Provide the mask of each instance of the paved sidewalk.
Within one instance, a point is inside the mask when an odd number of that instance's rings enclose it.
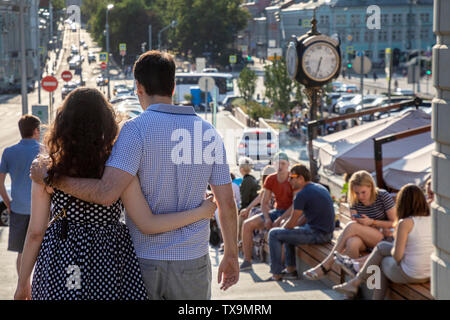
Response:
[[[249,271],[241,272],[239,282],[226,291],[221,290],[217,282],[218,268],[223,255],[219,253],[216,248],[210,248],[210,253],[212,268],[212,300],[312,300],[342,300],[344,297],[320,281],[297,280],[293,281],[292,280],[279,282],[277,281],[264,281],[270,277],[270,266],[265,263],[253,263],[253,270]],[[239,264],[243,260],[239,258]]]
[[[264,280],[270,278],[269,265],[265,263],[254,263],[252,271],[241,272],[239,282],[235,285],[226,291],[220,290],[220,286],[217,282],[218,268],[223,255],[218,252],[218,249],[210,247],[210,254],[212,269],[212,300],[318,300],[343,299],[341,295],[319,281],[311,281],[303,280],[276,282],[265,282]],[[0,227],[0,300],[12,300],[15,292],[17,281],[17,277],[15,265],[17,254],[7,250],[9,227]]]
[[[16,289],[17,282],[18,276],[17,278],[16,265],[17,253],[13,252],[7,250],[9,227],[3,227],[3,225],[0,229],[0,300],[12,300]]]

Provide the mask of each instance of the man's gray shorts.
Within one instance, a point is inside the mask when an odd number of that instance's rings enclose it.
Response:
[[[30,215],[24,214],[18,214],[11,211],[10,215],[9,232],[8,246],[8,250],[20,253],[22,253],[27,232],[30,219]]]
[[[151,300],[211,300],[211,280],[212,276],[211,265],[209,254],[204,255],[206,256],[191,260],[172,261],[152,260],[139,258],[139,264],[148,295]]]

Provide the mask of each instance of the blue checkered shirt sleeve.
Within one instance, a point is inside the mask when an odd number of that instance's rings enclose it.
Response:
[[[113,147],[112,152],[106,164],[106,166],[114,167],[129,173],[134,176],[137,174],[143,154],[143,140],[139,131],[136,125],[133,121],[129,121],[124,124],[116,141]]]
[[[232,182],[231,179],[229,166],[227,162],[226,152],[223,141],[219,134],[215,135],[218,147],[216,150],[218,150],[222,153],[220,157],[216,157],[216,159],[214,162],[209,182],[209,184],[215,186],[228,184]]]

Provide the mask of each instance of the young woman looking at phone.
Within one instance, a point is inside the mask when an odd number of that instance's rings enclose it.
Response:
[[[359,215],[360,218],[352,216],[352,221],[348,223],[339,236],[335,245],[328,256],[318,265],[313,268],[306,271],[302,274],[309,280],[317,280],[324,277],[330,270],[334,262],[334,252],[343,253],[351,258],[356,259],[360,257],[360,253],[375,247],[381,241],[390,235],[386,230],[391,229],[396,218],[394,201],[387,191],[377,188],[371,175],[366,171],[362,170],[354,173],[349,182],[348,198],[352,215]]]
[[[353,279],[346,283],[332,287],[334,289],[351,297],[357,294],[359,286],[362,282],[367,280],[372,273],[367,273],[369,266],[377,266],[381,267],[381,275],[380,288],[374,291],[373,299],[383,299],[388,285],[388,280],[397,283],[423,283],[428,281],[431,273],[431,267],[430,258],[433,248],[431,230],[431,222],[430,211],[425,197],[420,188],[411,184],[407,184],[401,189],[397,197],[396,210],[398,223],[396,223],[395,238],[394,243],[384,241],[380,242],[369,256],[361,270]]]

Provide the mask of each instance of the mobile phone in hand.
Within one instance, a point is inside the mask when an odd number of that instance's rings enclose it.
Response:
[[[352,217],[355,218],[361,218],[363,217],[359,214],[353,214]]]

